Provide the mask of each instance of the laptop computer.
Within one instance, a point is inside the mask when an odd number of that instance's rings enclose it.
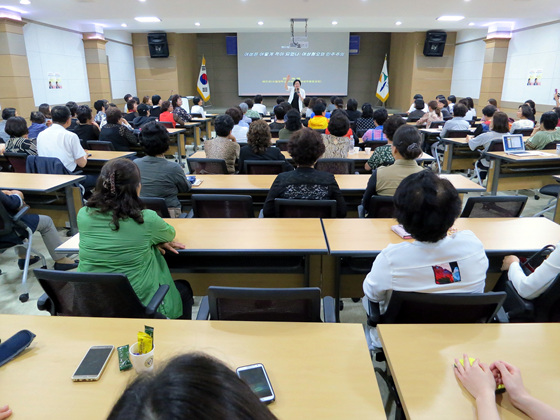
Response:
[[[510,155],[523,156],[540,155],[540,152],[525,151],[525,145],[522,134],[505,134],[502,138],[503,142],[504,152]]]

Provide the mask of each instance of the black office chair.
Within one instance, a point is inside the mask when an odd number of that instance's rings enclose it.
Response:
[[[173,123],[168,121],[158,121],[158,123],[162,125],[166,128],[168,129],[172,129],[176,127],[173,126]]]
[[[194,194],[191,196],[192,204],[192,217],[197,218],[250,218],[254,217],[253,201],[251,196],[243,195],[209,194]]]
[[[284,171],[285,161],[281,160],[245,160],[243,166],[243,173],[248,174],[278,174]]]
[[[533,217],[538,217],[555,208],[557,204],[557,200],[560,193],[560,184],[549,184],[544,186],[539,190],[539,194],[545,195],[551,197],[548,203],[546,204],[544,209],[536,213]]]
[[[393,218],[394,216],[395,209],[393,196],[379,196],[373,195],[370,199],[368,208],[365,217],[370,218]]]
[[[196,118],[203,118],[202,114],[200,113],[191,113],[191,115],[190,113],[191,117]]]
[[[88,140],[87,143],[88,148],[92,150],[110,151],[114,151],[115,149],[113,143],[109,141]]]
[[[363,151],[367,147],[371,148],[372,152],[373,151],[377,148],[388,144],[388,142],[386,141],[372,141],[368,140],[358,144]]]
[[[515,129],[512,134],[520,134],[524,136],[530,136],[532,135],[533,129],[531,128],[527,129]]]
[[[445,123],[445,121],[432,121],[429,128],[433,129],[434,128],[442,128]]]
[[[544,293],[532,300],[525,299],[520,296],[510,280],[506,282],[505,290],[507,297],[504,303],[504,308],[509,318],[510,322],[560,322],[560,276],[559,274]],[[507,272],[503,275],[507,275]]]
[[[169,285],[160,285],[158,289],[146,307],[141,303],[125,275],[117,273],[89,273],[71,272],[37,269],[33,272],[45,292],[39,299],[37,305],[39,310],[47,311],[54,316],[114,317],[119,318],[167,318],[157,311],[169,289]]]
[[[187,163],[190,174],[228,174],[227,166],[226,165],[225,160],[221,159],[199,158],[187,158]]]
[[[276,141],[275,146],[281,150],[282,151],[287,151],[287,147],[289,140],[280,139]]]
[[[342,158],[321,158],[316,162],[315,167],[316,170],[328,172],[334,174],[354,174],[355,170],[355,165],[354,160],[350,159]]]
[[[209,286],[208,295],[203,298],[196,320],[208,320],[262,321],[281,322],[321,322],[321,290],[315,287],[305,288],[242,288]],[[335,323],[334,299],[330,297],[323,298],[324,322]]]
[[[271,138],[275,138],[278,139],[279,137],[279,133],[280,129],[272,129],[271,132]]]
[[[464,138],[473,134],[470,130],[448,130],[445,137],[448,138]]]
[[[357,129],[356,132],[356,134],[359,139],[363,138],[364,134],[369,130],[367,129]]]
[[[4,152],[4,155],[12,167],[14,172],[19,173],[26,173],[26,163],[28,155],[27,153]]]
[[[158,197],[139,197],[143,204],[145,208],[155,211],[160,217],[165,218],[171,218],[170,214],[164,198]],[[188,215],[182,212],[179,218],[184,218]]]
[[[520,217],[527,201],[528,196],[481,196],[477,197],[470,197],[468,198],[462,213],[460,217],[482,218],[509,217]]]
[[[277,198],[274,200],[275,210],[275,217],[280,218],[336,218],[336,200],[316,200],[294,199],[285,199]]]
[[[21,285],[21,293],[18,299],[23,303],[29,299],[29,295],[27,283],[29,264],[31,253],[40,257],[42,263],[42,267],[46,269],[46,261],[44,256],[32,248],[33,231],[20,218],[29,210],[29,206],[24,206],[14,215],[9,214],[5,208],[0,202],[0,253],[14,246],[21,246],[25,248],[26,252]]]

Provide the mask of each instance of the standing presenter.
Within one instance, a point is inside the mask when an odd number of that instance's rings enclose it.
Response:
[[[306,97],[305,90],[301,88],[301,82],[299,79],[295,79],[292,87],[288,87],[288,83],[291,79],[291,75],[287,75],[285,85],[285,90],[289,92],[289,97],[288,102],[291,104],[292,108],[297,109],[300,113],[303,108],[303,99]]]

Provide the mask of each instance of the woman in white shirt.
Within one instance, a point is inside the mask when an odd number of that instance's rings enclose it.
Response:
[[[202,118],[206,118],[206,114],[204,109],[202,106],[204,103],[200,97],[197,96],[193,98],[193,106],[191,109],[191,114],[200,114]]]
[[[517,113],[518,120],[513,123],[510,130],[511,133],[518,129],[534,129],[534,121],[532,120],[534,117],[531,108],[528,104],[524,104],[519,106]]]
[[[301,112],[303,108],[303,100],[306,97],[305,90],[301,88],[301,82],[298,78],[293,81],[293,86],[291,87],[288,86],[288,82],[291,80],[291,76],[287,75],[285,86],[285,90],[289,92],[289,97],[288,101],[291,105],[293,109],[294,108]]]
[[[242,111],[238,107],[233,107],[226,110],[225,114],[230,116],[233,120],[234,126],[231,133],[235,138],[238,143],[247,143],[247,133],[249,129],[248,127],[240,126],[239,124],[243,117]]]

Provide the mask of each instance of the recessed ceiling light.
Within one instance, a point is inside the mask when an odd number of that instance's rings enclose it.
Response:
[[[403,24],[402,23],[401,21],[397,21],[396,23],[395,21],[395,25],[399,26]]]
[[[127,24],[126,23],[122,23],[121,26],[122,27],[127,27]]]
[[[476,25],[475,24],[474,22],[471,22],[467,25],[472,26]]]
[[[441,21],[453,21],[453,22],[462,20],[466,17],[462,16],[450,15],[445,15],[437,18],[436,20]]]
[[[161,19],[157,17],[135,17],[134,19],[139,22],[144,23],[150,23],[161,22]]]
[[[146,0],[138,0],[141,2],[146,2]]]
[[[28,5],[31,4],[30,0],[20,0],[20,4],[24,5]]]
[[[200,26],[201,25],[200,22],[195,22],[194,25],[196,26]]]
[[[332,21],[332,23],[331,21],[332,25],[336,25],[339,23],[336,21]]]
[[[259,25],[261,26],[265,24],[264,23],[263,21],[259,21],[258,24]]]

